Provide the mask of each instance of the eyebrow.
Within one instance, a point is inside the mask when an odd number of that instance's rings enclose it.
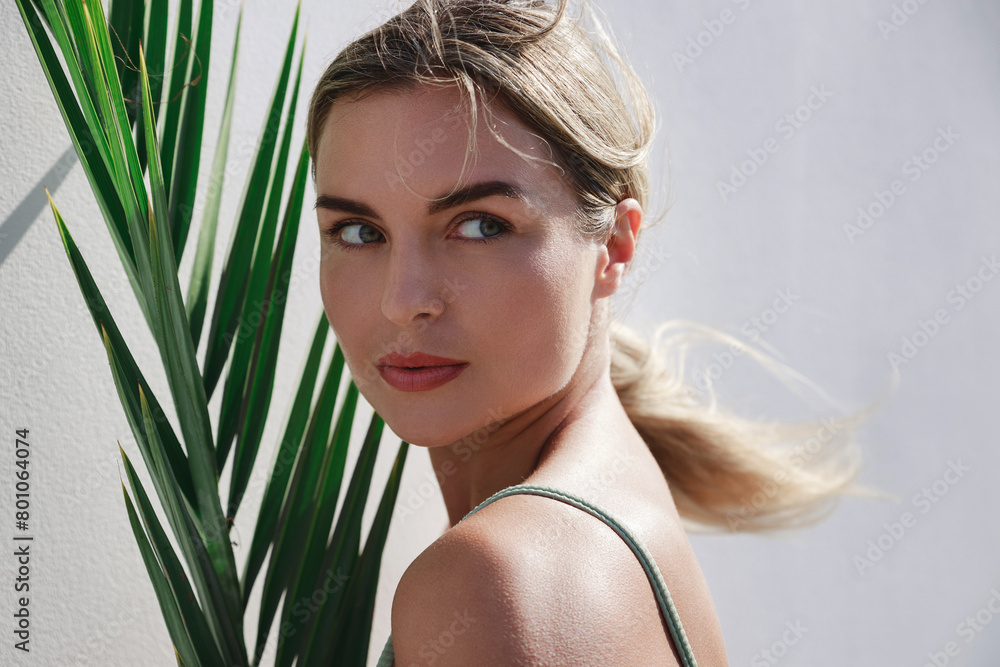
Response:
[[[471,184],[452,193],[447,193],[428,203],[427,210],[429,216],[457,206],[488,197],[499,195],[515,199],[524,200],[525,196],[521,189],[511,183],[496,180]],[[315,208],[320,208],[378,219],[378,215],[370,206],[355,200],[327,195],[319,195],[316,200]]]

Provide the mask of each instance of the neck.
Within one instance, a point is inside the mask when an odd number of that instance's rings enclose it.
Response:
[[[584,456],[587,445],[598,442],[598,431],[604,432],[611,420],[620,419],[625,414],[610,379],[610,359],[608,345],[589,349],[591,359],[582,361],[575,374],[562,390],[514,416],[499,415],[497,419],[449,445],[429,449],[431,462],[440,485],[449,518],[449,526],[453,526],[483,501],[504,488],[524,482],[559,452],[571,447],[582,451],[577,455]]]

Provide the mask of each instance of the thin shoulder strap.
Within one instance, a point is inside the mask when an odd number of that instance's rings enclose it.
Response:
[[[609,524],[628,545],[637,556],[647,575],[653,583],[659,607],[667,622],[668,628],[677,647],[684,667],[697,667],[696,661],[665,582],[659,569],[651,555],[641,541],[619,520],[585,499],[565,491],[537,484],[518,484],[503,489],[485,500],[467,514],[462,520],[493,502],[509,495],[525,493],[544,496],[559,500],[576,507],[593,515]]]

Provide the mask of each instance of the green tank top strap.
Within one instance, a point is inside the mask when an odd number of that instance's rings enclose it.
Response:
[[[503,489],[484,501],[467,514],[465,518],[493,502],[509,495],[524,493],[544,496],[559,500],[585,511],[607,523],[626,543],[636,555],[653,585],[659,607],[680,655],[683,667],[696,667],[696,661],[667,587],[660,571],[653,558],[639,538],[630,529],[614,516],[585,499],[569,492],[538,484],[518,484]]]
[[[585,511],[607,523],[626,543],[636,555],[653,586],[659,608],[668,626],[669,631],[680,656],[683,667],[697,667],[697,663],[665,582],[659,569],[651,555],[638,537],[631,530],[615,517],[585,499],[570,493],[547,486],[535,484],[517,484],[501,490],[485,500],[463,517],[463,520],[493,502],[507,496],[517,494],[528,494],[544,496],[559,500]],[[394,658],[391,633],[390,634],[376,667],[392,667]]]

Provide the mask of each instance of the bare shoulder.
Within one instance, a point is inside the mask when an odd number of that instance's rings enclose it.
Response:
[[[563,664],[592,665],[679,664],[643,568],[623,540],[601,521],[567,504],[532,495],[513,495],[491,504],[446,532],[411,564],[400,581],[392,606],[392,632],[397,664],[467,665],[472,664],[519,665]],[[683,596],[691,599],[676,602],[680,613],[700,622],[706,617],[688,581]],[[685,576],[674,563],[670,577]],[[726,664],[709,660],[706,665]]]
[[[530,649],[520,621],[517,602],[510,593],[512,575],[509,566],[512,559],[503,547],[464,522],[449,530],[411,563],[400,580],[392,603],[391,626],[396,665],[431,664],[442,667],[482,664],[509,665],[530,664]]]

